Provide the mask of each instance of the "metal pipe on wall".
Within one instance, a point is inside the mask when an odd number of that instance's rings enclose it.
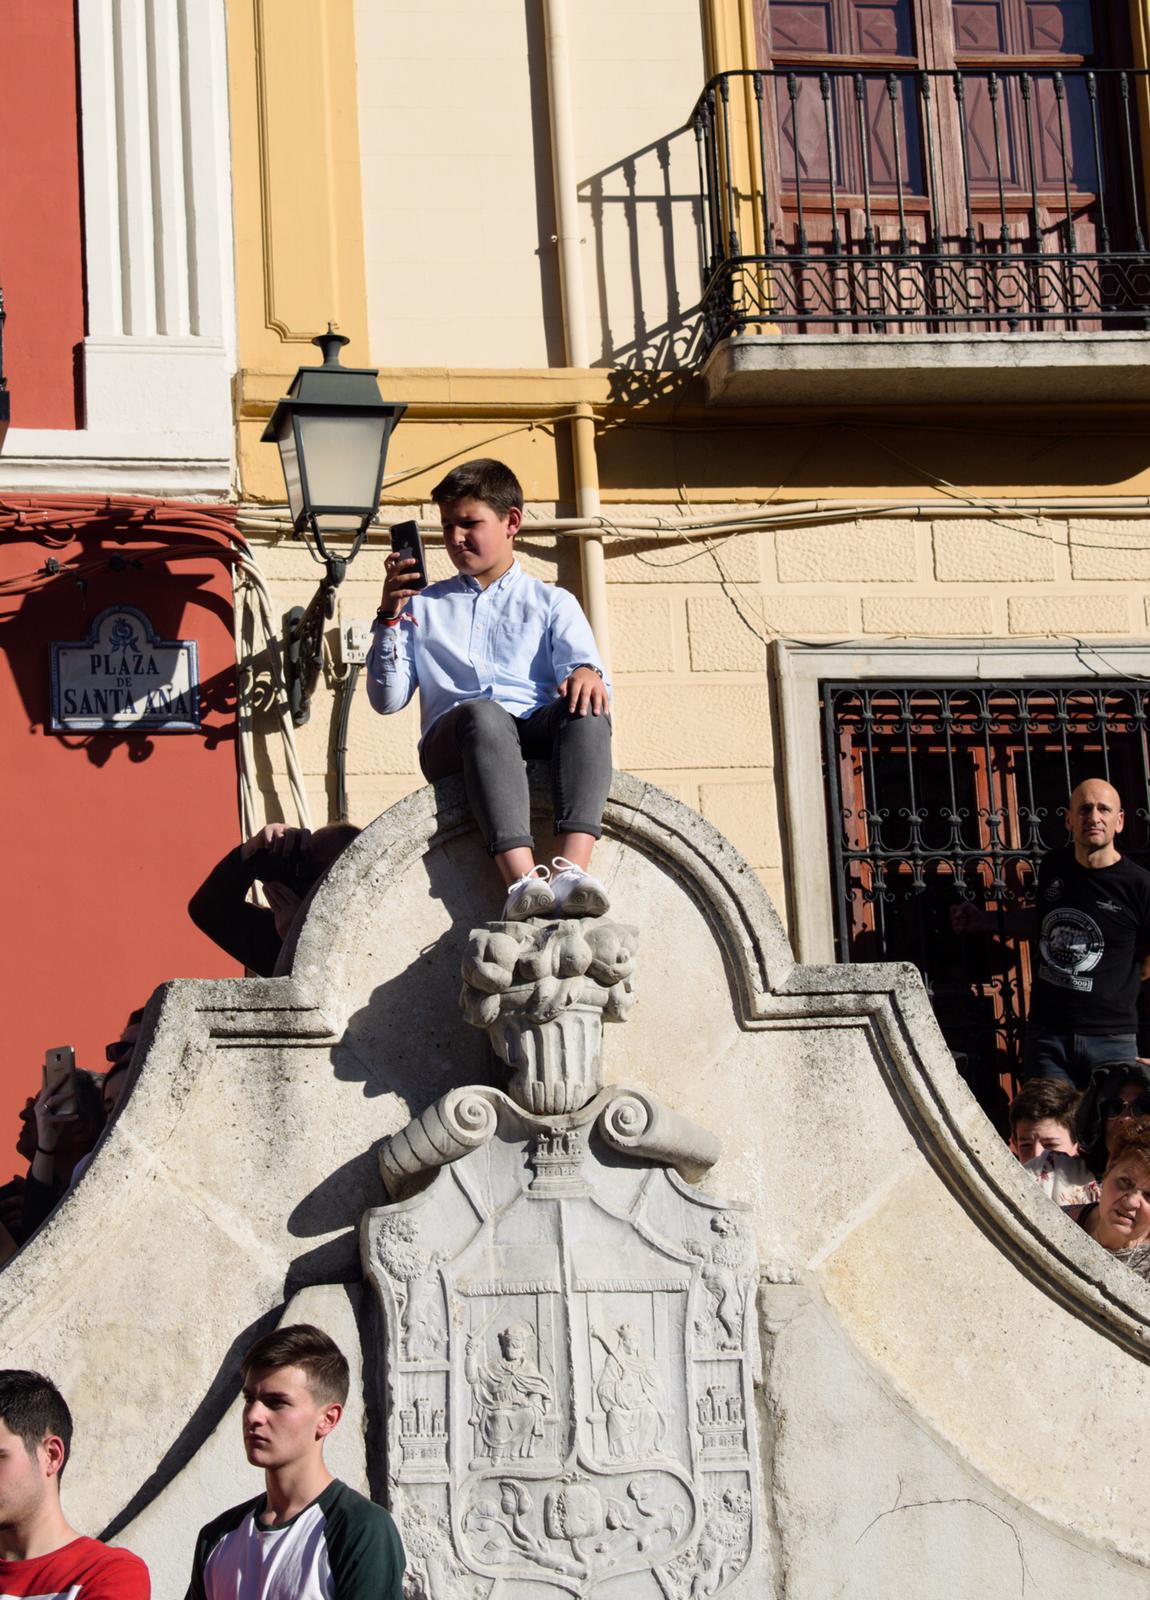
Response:
[[[543,0],[547,61],[549,110],[557,245],[559,255],[566,357],[569,368],[585,368],[590,365],[578,208],[578,196],[566,0]],[[576,402],[571,425],[577,513],[581,519],[599,515],[600,495],[593,408],[588,401]],[[610,667],[610,643],[604,546],[602,537],[592,536],[580,540],[583,601],[605,666]]]

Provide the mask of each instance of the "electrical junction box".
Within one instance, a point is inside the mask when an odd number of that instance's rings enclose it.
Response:
[[[344,666],[363,665],[371,642],[371,625],[369,621],[355,619],[347,620],[341,618],[339,634],[341,662]]]

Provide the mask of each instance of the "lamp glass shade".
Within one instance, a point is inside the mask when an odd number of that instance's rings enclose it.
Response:
[[[291,411],[285,411],[279,422],[276,437],[293,525],[298,530],[305,508],[301,466]]]
[[[296,421],[306,477],[307,500],[322,532],[356,531],[376,511],[383,449],[393,420],[389,414],[344,414],[297,414]]]

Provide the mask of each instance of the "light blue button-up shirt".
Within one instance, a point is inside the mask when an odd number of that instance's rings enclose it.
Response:
[[[421,742],[437,719],[454,706],[472,699],[492,699],[519,718],[555,701],[558,685],[581,663],[603,670],[590,626],[573,594],[526,575],[517,562],[484,590],[474,578],[462,575],[431,585],[408,600],[403,619],[396,625],[377,624],[366,662],[368,699],[375,710],[385,714],[404,709],[418,686],[421,706]]]

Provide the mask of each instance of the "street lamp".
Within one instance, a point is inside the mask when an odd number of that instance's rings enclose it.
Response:
[[[307,608],[294,607],[285,617],[285,666],[292,719],[297,727],[309,719],[311,698],[321,669],[324,622],[334,616],[337,589],[362,545],[378,506],[390,436],[407,406],[381,400],[376,369],[343,368],[339,350],[350,341],[328,324],[328,331],[311,341],[323,352],[323,365],[299,368],[286,396],[276,405],[261,440],[278,444],[295,537],[303,537],[313,558],[325,566],[325,575]],[[344,554],[333,555],[328,540],[351,540]]]

